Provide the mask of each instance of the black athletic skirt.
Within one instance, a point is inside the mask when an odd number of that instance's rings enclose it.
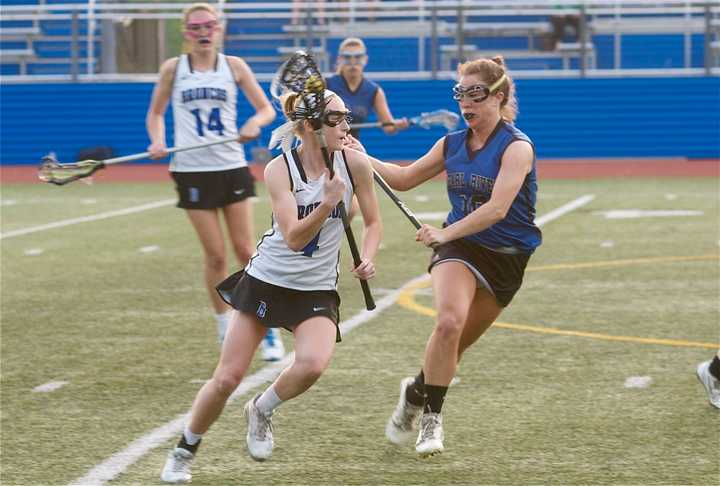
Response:
[[[502,307],[506,307],[511,301],[521,286],[525,270],[531,254],[525,253],[517,253],[509,254],[496,251],[471,242],[461,238],[439,246],[434,251],[428,268],[428,272],[436,265],[444,261],[459,261],[467,265],[477,278],[479,283],[493,293],[498,304]]]
[[[286,288],[267,283],[245,273],[241,270],[232,275],[216,286],[216,289],[223,300],[237,310],[255,316],[264,327],[282,327],[292,331],[296,326],[310,318],[320,316],[328,317],[337,327],[336,342],[341,342],[341,336],[338,326],[340,318],[339,312],[340,298],[337,292],[323,290],[305,291]]]

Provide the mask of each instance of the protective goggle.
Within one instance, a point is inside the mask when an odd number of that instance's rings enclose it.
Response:
[[[214,20],[206,22],[200,23],[188,23],[184,26],[186,30],[194,33],[199,32],[203,29],[207,29],[209,31],[215,30],[218,26],[218,22]]]
[[[345,121],[350,124],[352,120],[351,111],[345,111],[331,110],[324,113],[323,120],[324,124],[330,127],[335,127]]]
[[[341,52],[339,55],[341,62],[346,64],[355,63],[361,63],[363,60],[366,54],[365,52]]]
[[[474,103],[479,103],[484,101],[499,88],[506,79],[506,75],[504,73],[498,80],[489,87],[483,84],[478,84],[467,87],[464,87],[458,83],[453,88],[453,99],[457,101],[461,101],[466,97],[470,98]]]

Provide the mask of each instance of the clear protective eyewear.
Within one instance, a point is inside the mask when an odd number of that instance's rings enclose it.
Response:
[[[453,99],[459,102],[462,101],[466,96],[476,103],[480,103],[486,100],[489,96],[497,91],[497,90],[507,78],[504,73],[498,80],[489,87],[483,84],[477,84],[467,87],[465,87],[458,83],[453,88]]]
[[[323,120],[324,124],[330,127],[335,127],[345,121],[350,124],[352,120],[351,112],[349,110],[345,111],[331,110],[324,113]]]
[[[342,63],[345,64],[362,63],[366,54],[365,52],[339,52],[339,57]]]

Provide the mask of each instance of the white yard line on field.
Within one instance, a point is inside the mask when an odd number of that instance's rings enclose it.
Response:
[[[68,381],[53,381],[37,386],[31,390],[34,392],[43,393],[51,392],[60,388],[68,384]]]
[[[71,486],[101,486],[114,479],[122,473],[131,465],[152,450],[180,434],[189,417],[188,411],[131,443],[122,451],[116,453],[92,469],[84,476],[73,482]],[[279,361],[265,366],[252,375],[245,378],[228,400],[229,403],[242,396],[254,388],[273,379],[294,360],[294,351],[286,355]],[[403,288],[399,289],[377,301],[375,311],[362,311],[340,324],[341,334],[345,335],[358,326],[374,318],[385,309],[392,306],[406,286],[426,278],[424,275],[407,283]]]
[[[180,415],[173,420],[153,430],[129,444],[125,449],[114,454],[90,470],[87,474],[73,482],[69,486],[101,486],[116,478],[130,466],[151,451],[171,439],[178,437],[189,417],[190,411]],[[375,318],[383,311],[393,305],[401,293],[407,288],[427,279],[428,275],[424,274],[407,282],[398,289],[387,295],[376,302],[376,309],[372,311],[363,310],[340,324],[341,333],[345,335],[355,328]],[[286,355],[282,360],[265,366],[252,375],[245,378],[231,396],[229,402],[233,401],[260,385],[273,379],[286,367],[291,364],[294,358],[294,351]],[[585,195],[564,205],[537,219],[536,223],[540,226],[588,203],[594,199],[594,195]],[[162,465],[158,465],[158,474]]]
[[[591,202],[595,197],[594,195],[588,194],[576,199],[544,215],[537,218],[535,222],[537,226],[542,226],[546,223],[555,219],[559,218],[559,217]]]
[[[0,239],[4,239],[28,234],[56,228],[68,226],[81,223],[90,222],[120,216],[127,215],[170,205],[175,203],[177,199],[167,199],[136,206],[130,207],[122,209],[104,212],[93,215],[81,217],[58,221],[51,223],[11,231],[0,234]]]

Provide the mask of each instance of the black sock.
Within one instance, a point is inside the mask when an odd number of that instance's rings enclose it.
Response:
[[[194,455],[196,452],[201,442],[201,440],[199,440],[196,444],[192,445],[191,445],[186,442],[184,434],[181,434],[181,437],[177,445],[177,447],[179,447],[185,449],[189,451]]]
[[[445,396],[449,387],[445,386],[441,386],[424,384],[427,397],[424,409],[424,413],[440,413],[441,411]]]
[[[406,391],[406,401],[411,404],[417,406],[425,406],[425,395],[424,374],[422,369],[419,374],[415,377],[415,381],[411,384],[407,386]]]
[[[713,359],[709,367],[709,371],[712,376],[717,380],[720,380],[720,360],[716,354]]]

